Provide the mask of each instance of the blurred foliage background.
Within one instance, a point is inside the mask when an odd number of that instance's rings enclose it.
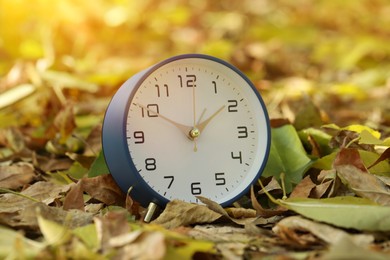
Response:
[[[175,0],[99,0],[93,1],[71,0],[0,0],[0,127],[15,126],[38,126],[50,121],[66,102],[73,101],[79,125],[88,127],[101,121],[106,106],[115,90],[130,76],[163,59],[182,53],[203,53],[216,56],[232,63],[247,74],[265,98],[271,117],[284,117],[294,121],[299,114],[299,109],[313,103],[320,111],[321,122],[308,124],[334,123],[345,125],[356,122],[369,124],[388,135],[390,124],[390,106],[388,102],[390,95],[390,2],[386,0],[317,0],[243,0],[239,1]]]

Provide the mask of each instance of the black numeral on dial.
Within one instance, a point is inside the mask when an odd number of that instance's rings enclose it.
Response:
[[[237,105],[238,107],[238,101],[236,100],[228,100],[228,112],[238,112]]]
[[[223,172],[219,173],[215,173],[215,177],[216,185],[219,186],[224,185],[226,184],[225,173]]]
[[[135,140],[135,142],[133,143],[137,144],[141,144],[145,142],[144,133],[143,131],[135,131],[133,134],[133,136]]]
[[[168,179],[169,181],[168,187],[166,188],[170,189],[172,185],[172,184],[174,181],[174,176],[164,176],[164,179]]]
[[[190,74],[189,75],[185,75],[185,76],[184,80],[183,77],[180,75],[178,75],[180,82],[180,87],[182,88],[183,86],[190,87],[196,87],[196,75]]]
[[[145,169],[149,171],[153,171],[157,169],[156,163],[156,159],[154,158],[146,158],[145,161]]]
[[[157,96],[160,97],[161,97],[161,92],[160,87],[161,89],[160,85],[156,84],[155,86],[157,90]],[[163,87],[165,89],[165,93],[166,97],[169,97],[169,92],[168,85],[166,84],[164,84]]]
[[[217,85],[215,81],[212,81],[212,82],[214,89],[214,93],[217,94]]]
[[[242,153],[243,152],[239,151],[238,155],[235,155],[232,151],[231,153],[231,157],[232,159],[236,159],[240,161],[240,164],[242,164]]]
[[[194,195],[200,195],[202,191],[201,190],[200,184],[202,183],[199,182],[195,182],[191,183],[191,193]]]
[[[158,104],[148,104],[146,107],[148,108],[146,109],[145,110],[142,106],[141,109],[141,116],[144,117],[145,117],[145,114],[148,117],[158,117],[159,112],[159,108]]]
[[[238,138],[247,138],[248,136],[248,131],[246,126],[239,126],[237,127],[238,133]]]

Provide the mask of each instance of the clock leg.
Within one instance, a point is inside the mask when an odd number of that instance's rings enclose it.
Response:
[[[148,223],[153,220],[155,216],[159,210],[159,206],[153,202],[150,202],[148,206],[147,211],[144,218],[144,222],[146,222]]]

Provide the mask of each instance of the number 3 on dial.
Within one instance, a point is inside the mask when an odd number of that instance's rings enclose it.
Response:
[[[111,174],[125,193],[132,186],[131,196],[145,206],[153,202],[163,207],[169,200],[178,199],[190,202],[197,202],[196,196],[201,195],[226,206],[232,203],[246,193],[250,187],[259,177],[265,166],[268,157],[270,144],[270,127],[267,111],[261,96],[246,76],[232,65],[215,57],[198,54],[188,54],[173,57],[163,61],[135,75],[123,84],[112,99],[107,109],[103,124],[102,142],[104,155]]]

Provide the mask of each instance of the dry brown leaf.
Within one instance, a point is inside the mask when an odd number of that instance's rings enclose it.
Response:
[[[233,222],[240,225],[244,225],[248,223],[252,222],[256,219],[255,216],[255,212],[251,210],[251,213],[252,217],[244,218],[235,218],[229,215],[227,211],[219,204],[211,200],[201,196],[197,196],[197,197],[202,203],[206,204],[208,208],[225,217],[229,219]]]
[[[37,156],[36,161],[38,162],[34,165],[42,170],[42,171],[47,172],[66,170],[70,168],[74,162],[72,159],[64,157],[64,158],[55,158],[41,156]]]
[[[307,176],[297,184],[293,190],[290,195],[290,198],[307,198],[309,197],[311,192],[316,186],[315,182],[314,184],[313,182],[310,175]]]
[[[136,219],[139,219],[141,216],[141,211],[140,213],[141,208],[140,204],[132,199],[129,193],[126,196],[125,207],[130,214],[135,216]]]
[[[387,148],[374,163],[373,163],[367,168],[369,169],[373,167],[383,161],[390,158],[390,148]]]
[[[69,190],[69,185],[58,185],[51,182],[43,181],[41,182],[37,182],[32,185],[20,193],[21,195],[14,194],[12,193],[0,194],[0,213],[13,213],[18,212],[24,209],[24,208],[37,202],[42,202],[47,205],[52,203],[55,199],[61,198],[62,194],[63,194]],[[31,199],[25,197],[27,197],[33,198]]]
[[[110,243],[110,239],[117,236],[128,233],[131,230],[127,222],[126,211],[122,211],[118,211],[108,212],[105,216],[101,217],[95,217],[94,220],[97,231],[98,240],[100,244],[101,250],[105,251],[111,248]]]
[[[241,208],[229,207],[231,208],[226,208],[225,210],[230,217],[236,219],[251,218],[255,218],[256,216],[256,210],[248,208]]]
[[[322,183],[314,187],[311,192],[310,195],[311,198],[321,198],[326,194],[327,194],[329,190],[333,183],[333,181],[329,181]]]
[[[342,181],[344,183],[354,192],[361,197],[369,199],[381,205],[390,206],[390,191],[388,187],[380,179],[373,175],[368,172],[363,163],[360,157],[360,155],[357,149],[349,148],[342,148],[335,158],[334,165],[338,175]]]
[[[96,160],[96,156],[86,156],[75,153],[71,153],[69,152],[65,155],[68,156],[71,160],[76,161],[82,166],[87,169],[89,169],[94,161]]]
[[[98,124],[92,129],[86,140],[87,146],[86,144],[85,150],[83,154],[85,156],[92,156],[96,157],[101,149],[102,149],[101,140],[102,125],[100,124]]]
[[[91,197],[104,203],[107,205],[112,205],[125,206],[126,195],[120,189],[110,174],[106,174],[91,178],[84,178],[80,181],[82,181],[82,189],[91,196]]]
[[[84,211],[84,203],[83,194],[82,181],[78,181],[77,184],[71,184],[70,190],[64,198],[63,207],[64,210],[74,209],[78,209],[79,210]]]
[[[23,186],[32,182],[37,176],[35,172],[34,168],[31,164],[23,162],[19,162],[12,164],[8,162],[0,164],[0,188],[12,189],[13,190],[17,189]]]
[[[118,250],[118,252],[113,259],[129,259],[150,260],[156,260],[163,259],[166,253],[166,248],[165,237],[163,233],[157,232],[141,232],[136,238],[134,242],[127,245]]]
[[[55,137],[59,132],[60,136],[60,140],[59,138],[60,144],[61,144],[65,143],[67,139],[72,133],[76,126],[74,114],[73,109],[74,111],[74,105],[70,102],[68,102],[60,111],[56,116],[51,126],[47,130],[46,135],[51,139]]]
[[[253,239],[253,236],[247,234],[245,228],[222,225],[214,225],[208,224],[210,225],[197,225],[193,228],[187,232],[188,235],[196,239],[209,241],[216,242],[228,242],[247,243]]]
[[[271,178],[267,184],[265,186],[265,190],[270,193],[272,192],[275,193],[281,193],[283,192],[281,187],[279,183],[276,179],[275,177],[271,177]],[[258,194],[264,194],[264,193],[263,189],[262,189],[258,191]]]
[[[29,217],[27,216],[30,208],[35,208],[36,202],[41,202],[47,206],[63,196],[63,194],[69,190],[69,185],[59,185],[49,182],[37,182],[32,185],[25,190],[17,194],[12,193],[0,194],[0,223],[11,226],[26,226],[34,224],[35,218],[33,221],[25,218]],[[30,214],[35,217],[35,210]]]
[[[279,223],[277,223],[272,230],[287,243],[298,247],[305,246],[312,244],[320,244],[325,241],[328,244],[333,244],[338,243],[339,239],[343,237],[349,237],[355,243],[360,246],[367,246],[374,242],[374,235],[369,235],[363,234],[351,235],[344,231],[326,224],[320,223],[306,219],[300,216],[293,216],[282,219]]]
[[[21,151],[25,148],[25,144],[24,137],[20,130],[14,127],[10,127],[12,128],[0,129],[0,145],[7,147],[16,153]]]
[[[222,217],[222,214],[216,212],[203,205],[194,204],[188,203],[178,200],[171,200],[167,205],[165,209],[159,217],[152,222],[152,223],[161,225],[169,229],[178,228],[176,227],[204,223],[211,223]]]
[[[93,213],[87,213],[77,210],[70,210],[66,211],[60,208],[49,206],[45,204],[41,203],[35,203],[28,206],[23,210],[18,218],[18,226],[29,226],[30,228],[34,228],[38,226],[37,217],[39,214],[49,220],[54,221],[71,229],[83,226],[91,223],[93,219]]]
[[[274,217],[272,216],[280,215],[287,211],[288,210],[280,206],[278,206],[274,209],[264,209],[258,201],[256,197],[252,185],[251,190],[251,200],[253,208],[257,211],[256,212],[257,216],[265,218]]]

